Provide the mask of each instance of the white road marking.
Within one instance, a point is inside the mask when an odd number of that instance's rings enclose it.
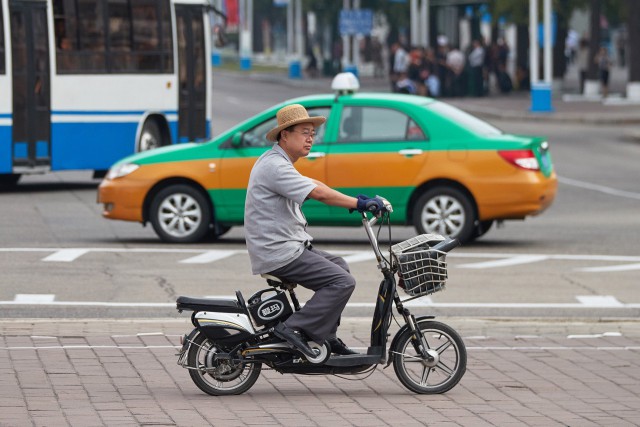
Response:
[[[60,346],[41,346],[37,347],[31,346],[2,347],[0,349],[5,350],[61,350],[84,349],[172,349],[179,348],[182,346],[176,345],[157,345],[153,346],[135,345],[126,345],[122,346],[114,345],[62,345]]]
[[[201,264],[214,262],[219,260],[224,259],[236,254],[237,251],[231,250],[209,250],[201,254],[179,261],[180,263],[193,264]]]
[[[530,263],[539,262],[547,259],[550,257],[543,255],[517,255],[519,256],[514,256],[504,259],[493,261],[489,261],[477,263],[468,264],[456,265],[456,268],[478,269],[493,268],[510,266]]]
[[[0,305],[23,305],[27,304],[31,305],[62,306],[75,306],[98,307],[144,307],[159,308],[170,307],[175,308],[177,303],[159,303],[137,302],[108,302],[86,301],[53,301],[49,302],[43,301],[32,301],[28,302],[10,301],[0,301]]]
[[[568,334],[567,339],[590,339],[594,338],[611,337],[621,337],[622,335],[621,333],[617,332],[606,332],[604,333],[599,334],[577,335],[569,335]]]
[[[43,259],[42,261],[49,262],[71,262],[90,251],[89,249],[61,249]]]
[[[596,255],[546,254],[530,254],[482,252],[471,252],[458,251],[447,254],[449,257],[460,258],[495,258],[530,257],[546,257],[552,260],[593,261],[628,262],[633,262],[640,263],[640,256],[612,255]],[[58,252],[71,254],[74,251],[105,253],[155,253],[178,254],[202,254],[208,252],[226,251],[227,250],[191,249],[167,248],[45,248],[4,248],[0,247],[0,252],[37,252],[54,253]],[[371,250],[330,250],[330,252],[345,257],[355,256],[360,257],[369,253],[373,259],[373,254]],[[238,249],[236,250],[230,250],[236,254],[247,254],[247,249]]]
[[[432,298],[428,296],[423,297],[413,300],[403,304],[409,307],[414,307],[431,306],[433,303]]]
[[[404,304],[410,307],[459,308],[536,308],[540,309],[555,308],[640,308],[640,303],[622,303],[613,296],[575,296],[579,303],[434,303],[429,296],[408,301]],[[130,307],[167,308],[175,308],[177,303],[122,302],[76,301],[49,301],[37,298],[31,299],[29,294],[18,294],[13,301],[0,301],[0,305],[26,305],[68,306]],[[353,303],[347,303],[347,307],[356,308],[374,308],[377,303]],[[212,295],[207,298],[225,298],[236,299],[234,297]]]
[[[580,303],[586,306],[593,307],[620,307],[624,305],[613,296],[595,296],[591,295],[589,296],[576,296],[576,297]]]
[[[375,254],[374,254],[370,251],[367,252],[363,251],[362,252],[354,253],[350,255],[343,256],[344,260],[349,264],[351,264],[364,261],[375,260],[376,258]]]
[[[53,302],[55,298],[55,294],[16,294],[14,298],[14,302],[22,304],[44,303],[48,303]]]
[[[450,259],[467,258],[494,260],[481,262],[464,264],[449,264],[450,268],[480,269],[499,268],[549,260],[572,261],[576,262],[585,261],[589,262],[589,267],[576,268],[575,271],[591,272],[595,273],[640,270],[640,256],[584,255],[544,254],[485,253],[475,253],[455,252],[448,255]],[[186,264],[210,263],[222,260],[234,255],[246,255],[247,251],[243,249],[233,250],[224,250],[156,248],[0,248],[0,252],[45,252],[51,254],[41,260],[49,262],[70,262],[75,261],[86,253],[131,253],[152,254],[156,253],[169,254],[194,254],[190,257],[177,262]],[[343,256],[350,264],[374,260],[374,256],[371,250],[354,251],[336,250],[331,253]],[[613,262],[619,264],[611,266],[592,266],[594,262]]]
[[[465,347],[469,350],[499,351],[533,351],[537,350],[550,351],[583,351],[587,350],[600,351],[636,351],[640,350],[640,346],[622,346],[618,347],[610,346],[604,347],[600,346],[596,347],[582,346],[524,346],[520,347],[502,346],[497,346],[477,347],[473,346],[471,347]]]
[[[630,264],[610,266],[593,267],[579,268],[575,269],[576,271],[591,272],[608,272],[623,271],[640,270],[640,262],[635,264]]]
[[[558,181],[561,183],[577,187],[600,192],[611,195],[633,199],[640,200],[640,193],[631,192],[617,189],[600,185],[558,176]]]

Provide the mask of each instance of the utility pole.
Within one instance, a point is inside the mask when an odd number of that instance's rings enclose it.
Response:
[[[640,22],[640,2],[637,0],[627,0],[628,13],[627,28],[627,44],[625,47],[627,57],[628,71],[629,72],[626,95],[629,100],[640,101],[640,49],[637,47],[640,46],[640,25],[637,24]]]
[[[590,31],[587,72],[584,89],[584,96],[598,96],[600,90],[600,86],[598,72],[598,67],[594,60],[595,57],[599,50],[601,38],[600,29],[601,0],[591,0]]]
[[[301,0],[288,0],[287,7],[287,54],[289,58],[289,78],[296,79],[302,78],[302,60],[304,52],[303,50],[302,17],[302,11]]]
[[[552,44],[551,19],[551,0],[543,0],[543,20],[544,50],[543,54],[544,66],[543,75],[545,79],[541,82],[539,79],[539,59],[538,28],[538,0],[530,0],[529,28],[530,48],[530,70],[531,92],[531,112],[549,112],[553,111],[552,102],[552,52],[551,48]]]
[[[240,20],[239,24],[240,40],[240,66],[241,70],[250,70],[252,65],[251,63],[251,59],[253,51],[253,37],[252,33],[253,25],[253,0],[239,0],[239,16]]]
[[[350,51],[351,49],[350,36],[343,33],[342,38],[343,46],[342,69],[346,71],[352,68]],[[350,0],[343,0],[343,10],[350,10],[351,8],[350,4]]]
[[[410,0],[410,46],[429,47],[430,43],[429,40],[429,15],[430,7],[429,0]]]

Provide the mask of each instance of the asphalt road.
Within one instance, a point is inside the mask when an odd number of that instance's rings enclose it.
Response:
[[[640,301],[637,290],[640,283],[640,200],[638,160],[640,145],[624,139],[625,126],[597,126],[536,122],[492,121],[507,132],[547,135],[560,181],[557,201],[542,215],[495,228],[478,241],[455,250],[450,257],[448,290],[436,294],[417,307],[415,311],[455,316],[536,316],[581,318],[636,317],[640,314]],[[220,241],[191,245],[161,244],[149,226],[102,219],[96,200],[97,181],[86,171],[24,177],[18,188],[0,193],[1,226],[0,231],[0,317],[122,317],[177,316],[172,307],[177,295],[231,295],[239,288],[246,296],[262,288],[262,280],[251,275],[241,227],[233,229]],[[369,316],[379,280],[362,228],[311,228],[317,247],[345,254],[359,283],[345,314],[352,316]],[[315,90],[249,81],[239,87],[223,77],[217,79],[214,128],[216,133],[276,102]],[[412,227],[398,227],[393,230],[394,242],[414,236]]]

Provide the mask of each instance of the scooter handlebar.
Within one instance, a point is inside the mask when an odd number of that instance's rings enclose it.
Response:
[[[458,239],[446,238],[445,240],[437,244],[431,248],[431,249],[443,252],[448,252],[452,250],[460,245],[460,243]]]

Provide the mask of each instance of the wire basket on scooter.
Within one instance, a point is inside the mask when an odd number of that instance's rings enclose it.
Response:
[[[447,275],[446,253],[430,248],[444,239],[441,235],[424,234],[404,241],[392,246],[391,250],[398,268],[400,278],[399,285],[408,295],[415,297],[428,295],[444,289]]]

